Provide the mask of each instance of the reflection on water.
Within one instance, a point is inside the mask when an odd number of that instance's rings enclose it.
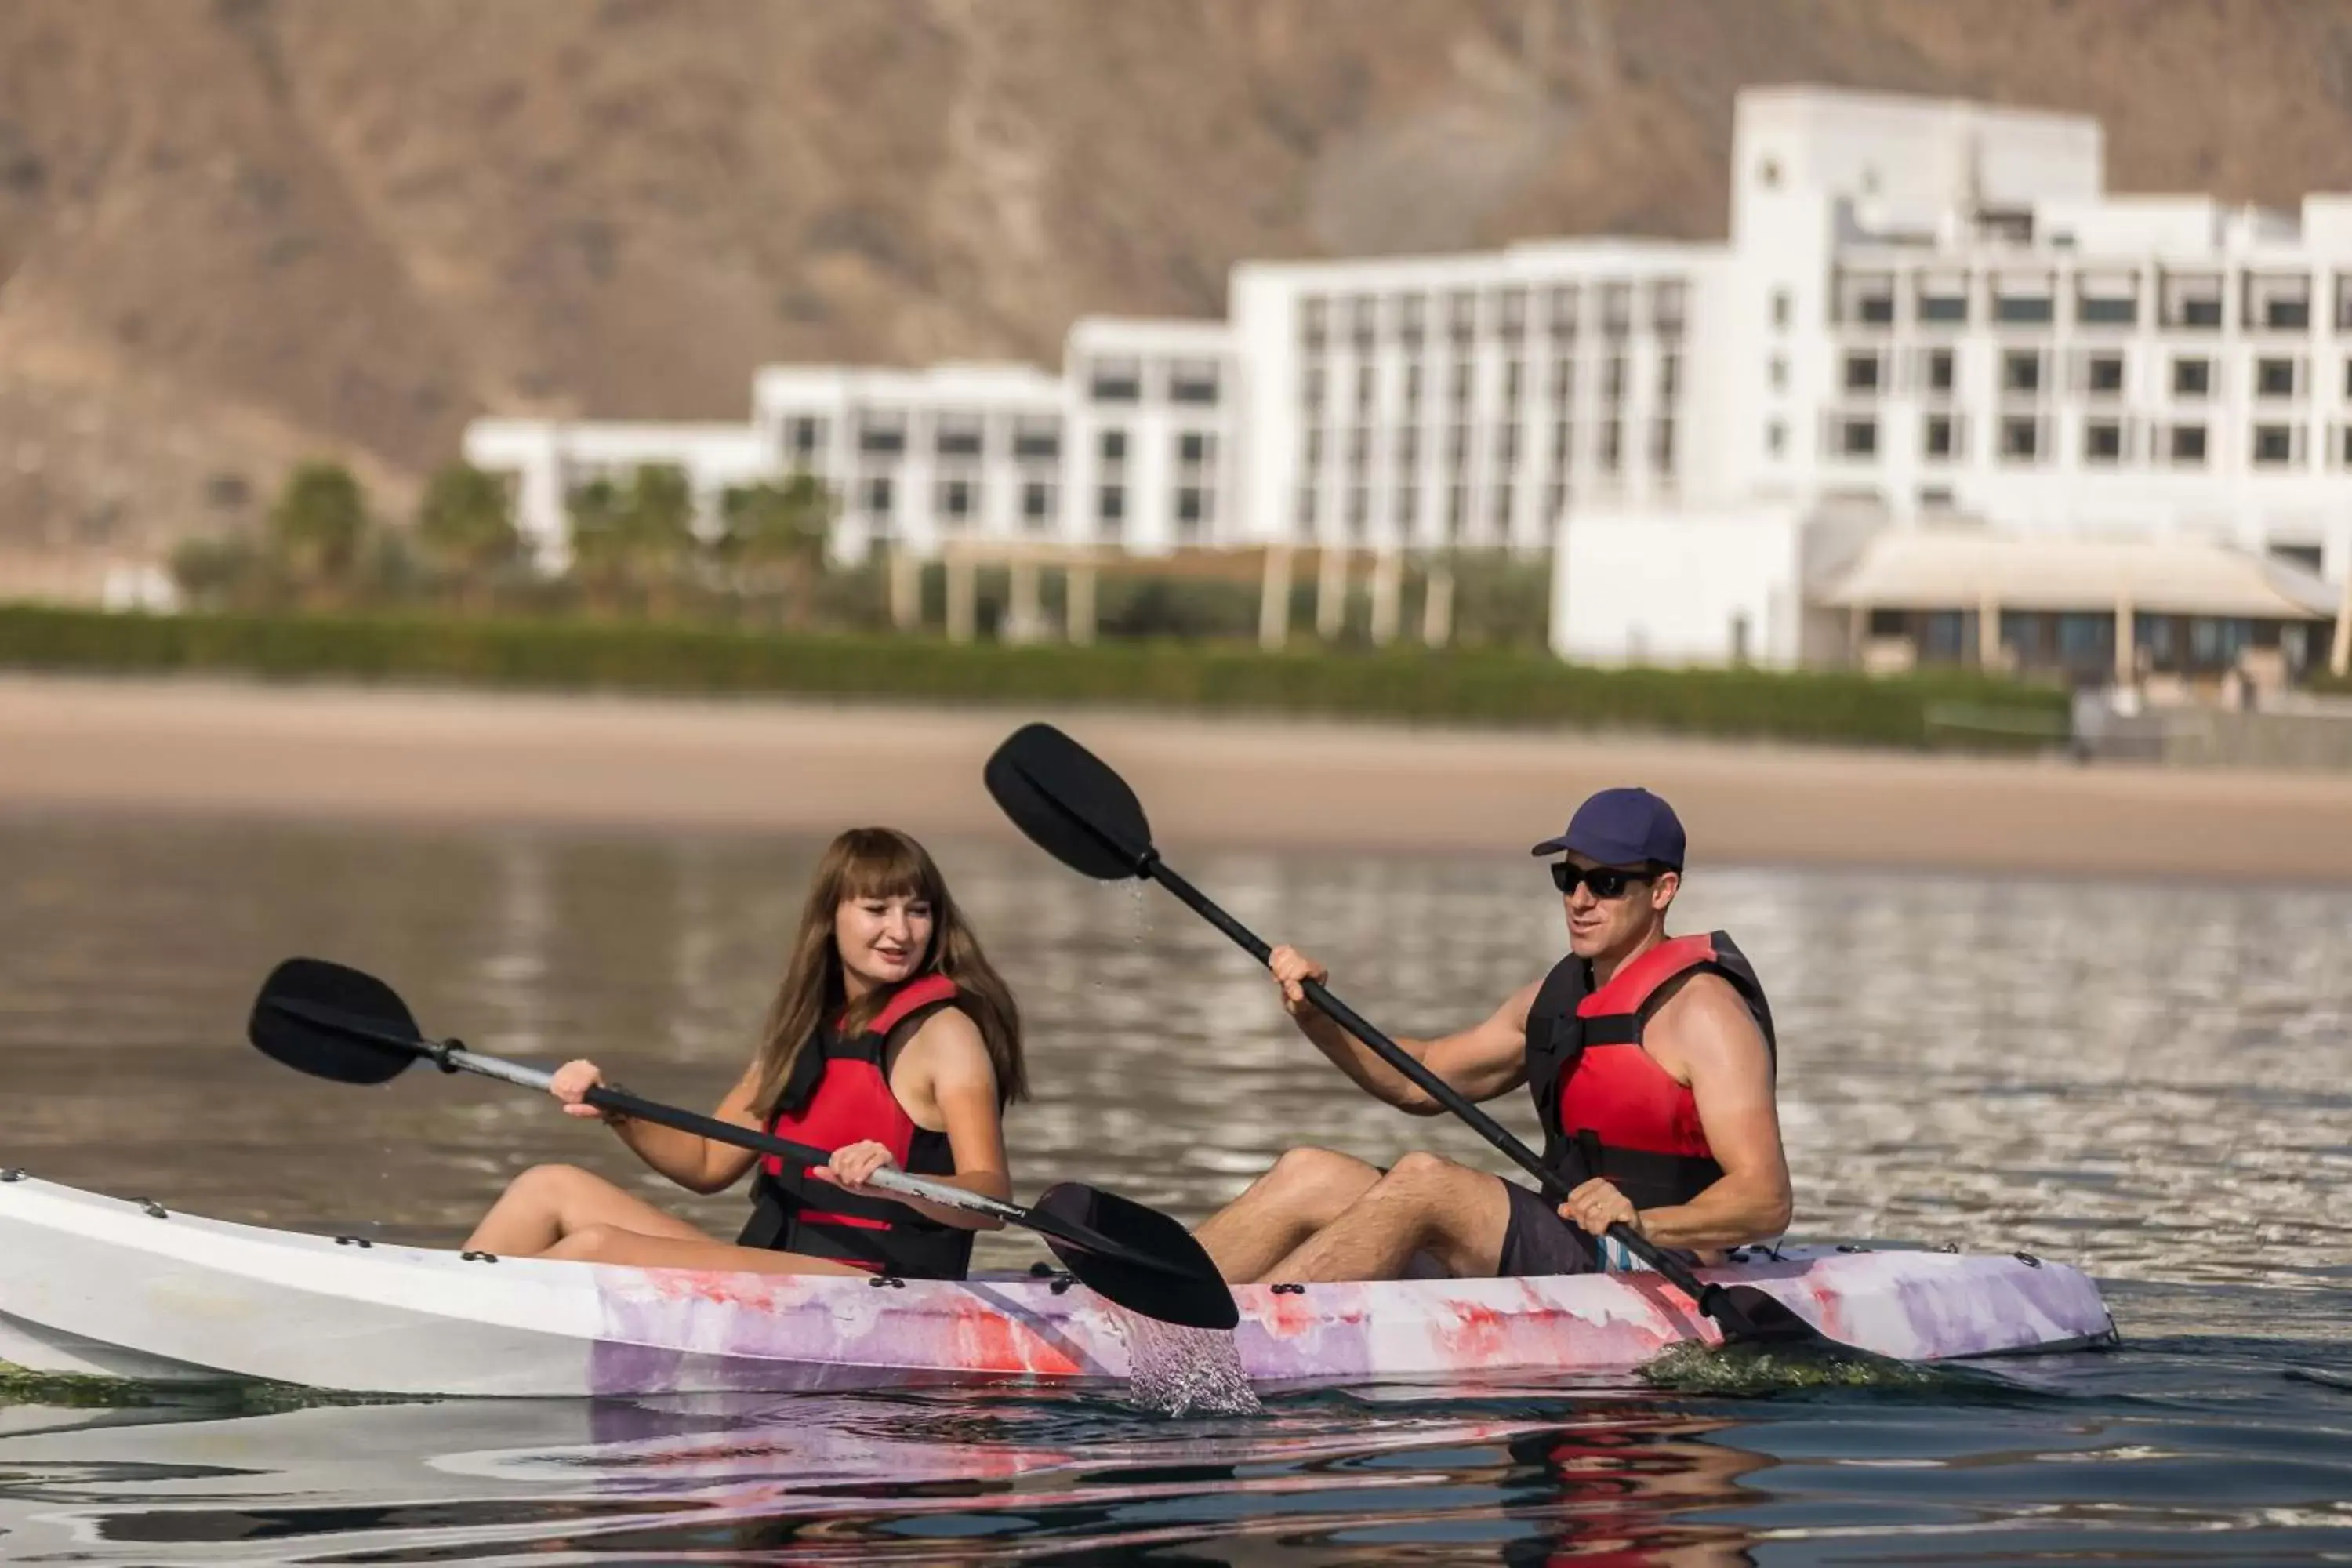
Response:
[[[1627,1561],[1730,1562],[2252,1554],[2284,1562],[2352,1549],[2352,1395],[2279,1375],[2290,1363],[2352,1373],[2339,1296],[2352,1262],[2350,894],[1702,868],[1681,923],[1733,930],[1773,990],[1786,1054],[1780,1077],[1803,1233],[2029,1249],[2079,1262],[2108,1280],[2126,1350],[2012,1367],[2010,1396],[1836,1393],[1755,1404],[1588,1386],[1351,1391],[1278,1399],[1251,1417],[1151,1418],[1096,1400],[1005,1394],[782,1400],[420,1404],[223,1416],[218,1410],[60,1411],[0,1403],[0,1560],[33,1562],[898,1560],[1068,1554],[1190,1562],[1528,1561],[1622,1551]],[[349,960],[392,978],[431,1029],[525,1058],[591,1054],[642,1091],[698,1106],[717,1100],[749,1052],[816,845],[784,840],[137,823],[67,818],[0,822],[0,1164],[226,1217],[447,1242],[515,1170],[545,1159],[586,1163],[729,1231],[742,1200],[685,1198],[530,1095],[423,1073],[377,1090],[337,1089],[286,1072],[242,1045],[243,1013],[267,968],[297,951]],[[1450,1122],[1404,1120],[1350,1089],[1282,1020],[1262,972],[1157,889],[1089,884],[1012,845],[934,846],[1025,1010],[1038,1094],[1009,1124],[1020,1189],[1079,1177],[1198,1218],[1292,1142],[1320,1142],[1384,1161],[1416,1144],[1499,1165]],[[1341,995],[1401,1033],[1466,1024],[1548,964],[1559,944],[1556,898],[1529,861],[1183,855],[1177,865],[1259,931],[1324,956]],[[1040,1254],[1014,1234],[982,1238],[983,1267],[1021,1266]],[[1532,1136],[1523,1099],[1504,1118]]]

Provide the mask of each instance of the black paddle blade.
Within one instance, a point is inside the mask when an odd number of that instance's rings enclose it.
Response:
[[[1078,872],[1101,880],[1119,880],[1142,875],[1152,856],[1150,830],[1142,805],[1123,779],[1106,763],[1054,726],[1035,721],[1016,731],[992,753],[983,772],[985,787],[1011,820],[1037,845]]]
[[[383,1083],[398,1075],[415,1059],[422,1046],[415,1020],[401,999],[383,982],[364,973],[324,960],[298,957],[283,961],[267,978],[257,997],[247,1028],[250,1042],[273,1058],[312,1076],[359,1085]]]
[[[1140,1314],[1166,1321],[1209,1330],[1230,1331],[1238,1323],[1238,1310],[1230,1290],[1207,1254],[1179,1222],[1158,1211],[1110,1193],[1079,1184],[1064,1183],[1045,1191],[1034,1209],[1091,1229],[1129,1249],[1159,1259],[1159,1267],[1141,1265],[1047,1238],[1048,1247],[1074,1278],[1107,1299]]]
[[[1790,1347],[1802,1346],[1825,1350],[1846,1350],[1769,1293],[1748,1285],[1710,1286],[1700,1295],[1699,1307],[1723,1329],[1727,1342]]]

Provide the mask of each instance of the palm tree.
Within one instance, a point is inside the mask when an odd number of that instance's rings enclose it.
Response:
[[[463,600],[472,605],[486,595],[498,573],[517,563],[522,556],[522,539],[513,521],[507,487],[498,477],[458,460],[444,467],[434,475],[416,512],[416,538],[433,562],[458,581]]]
[[[356,574],[370,525],[365,500],[358,482],[343,466],[330,461],[299,464],[291,473],[267,518],[271,555],[286,569],[303,599],[333,603],[347,597]]]
[[[719,557],[732,574],[738,594],[780,591],[786,622],[797,622],[804,612],[808,591],[822,568],[834,508],[833,497],[818,480],[804,473],[795,473],[781,485],[765,483],[727,490],[722,503],[723,531],[719,541]]]

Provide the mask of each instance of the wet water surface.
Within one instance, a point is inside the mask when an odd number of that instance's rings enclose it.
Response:
[[[1356,1389],[1272,1397],[1255,1415],[1166,1419],[1102,1398],[1015,1391],[865,1397],[419,1403],[274,1408],[255,1394],[81,1407],[79,1390],[0,1390],[0,1560],[121,1562],[1411,1561],[2322,1561],[2352,1557],[2352,893],[1738,869],[1701,872],[1684,893],[1681,929],[1730,929],[1772,989],[1785,1049],[1780,1079],[1802,1237],[1901,1240],[2056,1256],[2099,1276],[2126,1342],[2120,1351],[2006,1363],[1996,1377],[1916,1390],[1821,1390],[1748,1399],[1631,1384]],[[421,1073],[366,1092],[302,1079],[243,1046],[243,1017],[262,973],[292,952],[343,958],[392,979],[430,1030],[529,1060],[591,1055],[639,1091],[699,1107],[716,1100],[745,1061],[817,844],[758,838],[283,827],[67,817],[0,821],[0,1164],[226,1218],[436,1243],[456,1240],[513,1172],[548,1159],[586,1163],[730,1233],[741,1198],[689,1199],[641,1172],[603,1133],[504,1086]],[[1019,1188],[1087,1179],[1197,1220],[1291,1143],[1317,1142],[1384,1162],[1414,1146],[1500,1165],[1449,1121],[1404,1119],[1352,1090],[1282,1019],[1262,972],[1157,889],[1087,884],[1024,847],[934,845],[1027,1016],[1036,1096],[1008,1125]],[[1326,958],[1340,995],[1398,1033],[1460,1026],[1541,971],[1559,947],[1557,897],[1530,861],[1181,855],[1178,866],[1259,931]],[[1041,1254],[1012,1234],[982,1238],[982,1267],[1021,1267]],[[1524,1097],[1495,1109],[1532,1135]]]

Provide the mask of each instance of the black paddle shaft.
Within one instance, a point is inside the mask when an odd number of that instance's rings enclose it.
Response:
[[[1457,1092],[1441,1078],[1318,983],[1309,979],[1300,986],[1308,1000],[1434,1100],[1528,1173],[1555,1201],[1565,1201],[1571,1192],[1565,1181],[1517,1137]],[[1154,855],[1144,857],[1141,870],[1264,964],[1273,951],[1266,942]],[[1608,1226],[1608,1235],[1712,1314],[1731,1310],[1717,1287],[1702,1283],[1689,1269],[1621,1221]]]

